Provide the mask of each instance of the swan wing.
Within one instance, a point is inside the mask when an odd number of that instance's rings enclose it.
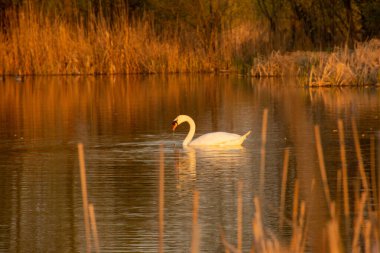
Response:
[[[205,134],[193,140],[190,144],[192,146],[213,145],[220,146],[224,146],[241,145],[242,143],[246,138],[249,134],[251,132],[249,132],[243,136],[237,134],[222,132],[215,132],[211,133]]]

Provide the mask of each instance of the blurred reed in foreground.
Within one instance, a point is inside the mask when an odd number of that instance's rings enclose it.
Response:
[[[359,176],[357,181],[358,185],[355,190],[355,198],[349,198],[347,182],[347,167],[345,155],[345,146],[342,120],[338,120],[339,135],[339,139],[341,147],[341,157],[343,172],[343,184],[340,178],[341,171],[338,169],[338,178],[336,188],[335,199],[332,199],[328,180],[324,163],[322,141],[320,135],[320,130],[319,126],[315,126],[315,131],[316,147],[319,159],[322,184],[320,188],[314,187],[312,182],[312,191],[320,190],[324,192],[327,204],[329,216],[325,224],[320,224],[323,234],[323,241],[319,242],[321,252],[330,252],[334,253],[347,252],[380,252],[379,222],[380,216],[378,185],[376,179],[379,175],[375,171],[376,166],[375,161],[375,139],[373,135],[371,139],[370,151],[371,155],[370,167],[371,181],[367,182],[367,175],[369,168],[365,170],[362,160],[359,139],[356,127],[356,122],[352,120],[353,137],[355,140],[355,144],[358,161],[357,172]],[[253,218],[253,235],[251,252],[308,252],[307,245],[311,246],[311,241],[316,231],[310,231],[308,225],[310,222],[308,212],[320,212],[317,210],[310,210],[304,200],[299,199],[298,192],[298,185],[296,179],[293,201],[293,216],[292,221],[288,220],[291,225],[292,234],[288,242],[280,241],[280,239],[269,230],[264,227],[261,206],[261,202],[265,202],[265,198],[261,199],[255,197],[254,204],[256,211]],[[284,154],[284,169],[281,191],[280,222],[280,227],[284,219],[283,197],[286,190],[286,180],[289,151],[287,148]],[[340,203],[344,203],[344,209],[337,208]],[[338,193],[343,191],[343,195]],[[319,211],[323,214],[323,209]]]
[[[287,202],[293,204],[291,217],[285,217],[284,205],[286,193],[287,169],[289,161],[289,148],[284,151],[283,179],[281,185],[281,202],[279,212],[279,229],[272,230],[264,225],[265,215],[262,210],[265,204],[265,195],[260,194],[253,199],[255,212],[252,218],[252,236],[244,239],[247,244],[252,246],[250,252],[276,253],[283,252],[299,253],[304,252],[327,252],[335,253],[348,252],[364,252],[369,253],[380,252],[379,221],[380,215],[378,186],[376,179],[377,175],[375,168],[375,138],[371,137],[370,151],[371,155],[370,168],[365,169],[362,162],[360,144],[355,121],[352,120],[353,137],[355,141],[356,150],[358,161],[357,171],[358,177],[354,194],[355,198],[349,198],[347,182],[347,167],[345,155],[345,146],[342,120],[337,120],[343,172],[339,169],[335,188],[330,186],[332,182],[328,180],[324,159],[322,142],[319,125],[315,125],[315,140],[320,168],[320,178],[315,180],[321,181],[320,186],[316,187],[313,179],[311,179],[311,192],[322,191],[326,200],[327,213],[326,222],[318,225],[318,229],[322,230],[322,241],[318,241],[318,249],[311,248],[317,232],[311,229],[311,223],[316,221],[310,220],[310,212],[316,212],[323,216],[326,210],[311,210],[306,200],[302,199],[299,190],[299,179],[295,179],[293,195],[289,196],[293,199]],[[225,252],[243,252],[240,232],[242,228],[241,206],[242,182],[239,182],[237,198],[238,212],[237,216],[238,236],[236,242],[227,241],[222,227],[221,236]],[[285,222],[291,230],[291,234],[284,239],[274,231],[280,231]],[[371,180],[367,182],[367,176],[370,172]],[[340,203],[344,203],[344,208],[340,208]],[[335,189],[335,193],[330,190]]]

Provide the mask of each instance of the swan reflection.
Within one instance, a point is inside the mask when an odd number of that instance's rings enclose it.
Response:
[[[182,188],[184,184],[198,180],[205,175],[211,178],[215,176],[215,173],[222,173],[228,176],[239,168],[245,166],[248,158],[248,154],[243,146],[205,146],[199,147],[183,146],[185,147],[176,149],[175,164],[176,173],[178,181],[177,188]]]

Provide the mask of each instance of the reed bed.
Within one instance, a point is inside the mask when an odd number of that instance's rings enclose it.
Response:
[[[0,32],[0,75],[84,75],[107,74],[160,73],[173,73],[230,71],[236,71],[236,66],[243,64],[240,59],[249,58],[256,52],[255,45],[258,40],[265,39],[265,34],[253,23],[242,23],[231,28],[221,31],[220,38],[220,45],[216,48],[203,47],[197,39],[199,35],[180,26],[173,28],[166,28],[162,31],[154,26],[154,18],[147,14],[139,18],[133,18],[127,13],[120,12],[111,25],[106,22],[105,18],[97,16],[93,13],[89,12],[85,22],[81,20],[72,20],[64,16],[42,14],[38,10],[34,9],[32,4],[29,8],[23,7],[19,10],[7,11],[7,17],[9,21],[9,27],[6,32]]]
[[[85,75],[108,74],[161,73],[238,72],[258,77],[300,76],[304,79],[304,83],[313,86],[375,85],[380,81],[380,40],[376,39],[362,43],[357,43],[352,50],[345,47],[336,48],[330,52],[320,52],[302,51],[282,53],[278,51],[268,54],[272,47],[268,43],[269,34],[267,29],[263,29],[263,24],[250,21],[241,21],[228,28],[223,28],[218,37],[217,47],[206,46],[197,39],[200,35],[181,26],[166,28],[162,31],[154,26],[154,18],[147,14],[139,18],[130,17],[127,13],[120,12],[111,25],[107,23],[105,18],[97,16],[90,11],[85,22],[56,15],[46,15],[34,9],[33,4],[27,8],[23,7],[19,10],[7,11],[9,26],[6,32],[0,32],[0,75]]]
[[[362,43],[357,43],[352,50],[345,47],[340,47],[336,48],[331,52],[294,52],[284,53],[274,52],[267,57],[259,57],[254,60],[250,73],[252,76],[261,77],[277,77],[291,75],[299,76],[305,78],[305,83],[311,86],[338,86],[361,85],[374,85],[380,83],[380,40],[374,39],[370,41]]]
[[[366,172],[362,163],[360,143],[355,140],[356,152],[359,161],[356,173],[360,176],[356,181],[355,198],[349,199],[347,176],[347,161],[346,163],[343,120],[338,120],[340,152],[343,170],[337,170],[336,191],[335,196],[331,191],[329,186],[332,182],[328,180],[323,154],[323,148],[319,125],[314,126],[315,142],[320,168],[321,188],[314,187],[314,178],[311,184],[311,192],[319,190],[323,191],[325,195],[328,216],[325,224],[318,224],[323,231],[322,241],[318,242],[321,252],[339,253],[344,252],[379,252],[380,248],[379,225],[380,210],[377,195],[378,188],[376,178],[379,176],[376,171],[375,146],[375,138],[371,136],[370,150],[371,164],[368,170],[372,180],[367,183]],[[295,253],[310,252],[311,241],[315,232],[310,230],[310,212],[307,201],[301,198],[299,183],[299,179],[295,179],[292,201],[292,217],[286,218],[284,212],[284,206],[290,151],[288,147],[284,152],[284,157],[281,187],[281,201],[279,212],[280,219],[279,223],[280,231],[284,223],[288,223],[292,232],[290,238],[283,240],[264,225],[263,203],[265,206],[265,197],[261,194],[254,197],[253,202],[255,212],[252,218],[252,237],[243,239],[250,242],[251,246],[250,252],[276,253],[281,252],[290,252]],[[225,252],[232,252],[239,253],[244,252],[241,232],[243,228],[242,219],[242,198],[243,184],[240,180],[237,185],[237,234],[236,245],[225,238],[223,227],[221,231],[221,237]],[[353,135],[354,140],[358,138],[355,121],[352,119]],[[338,203],[344,203],[343,209],[338,208]],[[198,213],[194,212],[194,219],[198,220]],[[196,191],[197,198],[202,194]],[[262,125],[265,132],[266,125]],[[265,133],[262,137],[266,138]]]
[[[129,20],[126,16],[121,16],[117,22],[111,27],[100,19],[89,18],[89,24],[85,26],[81,22],[74,23],[58,17],[54,18],[43,16],[32,10],[20,16],[15,12],[11,18],[11,27],[7,34],[0,33],[0,73],[4,75],[33,75],[56,74],[70,75],[89,74],[143,73],[188,72],[193,72],[210,69],[210,63],[202,50],[184,50],[177,39],[161,38],[154,31],[149,19],[136,21]]]

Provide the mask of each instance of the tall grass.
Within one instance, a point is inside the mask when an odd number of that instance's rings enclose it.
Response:
[[[380,77],[380,40],[375,39],[365,43],[358,43],[353,50],[338,47],[329,53],[323,52],[293,52],[289,53],[271,52],[272,48],[269,42],[270,32],[260,23],[246,20],[240,21],[219,31],[217,47],[213,48],[206,46],[200,40],[196,30],[185,28],[180,24],[175,27],[156,28],[152,15],[143,15],[139,18],[130,17],[128,13],[120,12],[111,25],[103,17],[89,11],[85,22],[79,18],[68,18],[63,15],[48,15],[31,6],[24,6],[17,10],[7,10],[8,28],[0,33],[0,75],[39,75],[54,74],[67,75],[153,73],[224,72],[235,72],[248,73],[253,76],[265,77],[291,75],[305,77],[305,82],[312,86],[351,85],[365,85],[379,83]]]
[[[250,43],[262,37],[260,30],[253,25],[240,24],[221,32],[220,39],[223,43],[216,49],[202,48],[195,35],[185,29],[179,29],[168,28],[164,31],[157,32],[154,23],[154,18],[149,15],[144,15],[140,18],[129,17],[128,13],[120,12],[111,25],[106,22],[105,18],[99,17],[90,12],[85,23],[81,20],[69,19],[64,16],[43,14],[34,9],[32,4],[29,8],[23,7],[17,11],[8,11],[9,27],[6,32],[0,32],[0,74],[6,75],[75,74],[159,73],[198,72],[208,72],[220,70],[234,71],[234,59],[243,59],[247,50],[241,50],[248,47],[249,55],[256,51],[249,47],[255,45]],[[180,34],[177,30],[181,30]]]
[[[350,50],[346,47],[342,48],[335,48],[331,53],[323,52],[292,52],[282,54],[278,52],[273,53],[267,57],[260,58],[256,58],[250,71],[251,76],[264,77],[294,75],[305,77],[305,82],[312,86],[336,86],[359,85],[371,85],[380,83],[380,40],[374,39],[368,42],[357,43],[354,49]]]

